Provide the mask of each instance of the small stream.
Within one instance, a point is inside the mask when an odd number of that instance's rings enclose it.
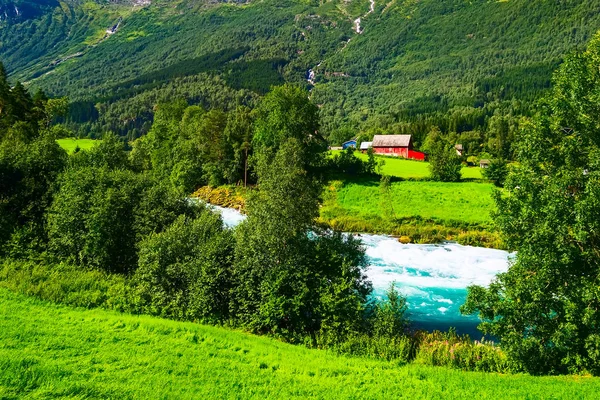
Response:
[[[374,295],[382,298],[391,283],[395,282],[397,289],[407,298],[410,317],[416,327],[431,330],[435,329],[446,330],[450,327],[455,327],[459,333],[467,333],[476,339],[482,336],[476,329],[479,320],[473,316],[462,316],[458,309],[465,302],[467,286],[474,284],[487,285],[493,280],[496,274],[507,270],[510,254],[501,250],[473,247],[450,243],[430,245],[402,244],[392,237],[383,235],[358,234],[365,245],[369,262],[369,266],[366,272],[374,287]],[[234,227],[245,219],[244,215],[233,209],[211,206],[221,213],[225,226]]]

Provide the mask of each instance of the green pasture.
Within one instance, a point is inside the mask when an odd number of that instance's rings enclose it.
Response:
[[[373,399],[406,398],[411,399],[447,398],[451,399],[594,398],[600,391],[600,379],[574,376],[556,377],[539,377],[465,372],[445,368],[354,358],[282,343],[275,340],[221,328],[97,310],[75,309],[51,304],[0,289],[0,398],[95,398],[166,399],[231,398],[282,399],[286,398]]]
[[[58,139],[57,142],[60,146],[70,154],[74,152],[74,151],[78,146],[82,150],[88,150],[100,142],[98,140],[88,139],[62,138],[64,139]]]
[[[429,163],[420,161],[408,160],[402,158],[392,157],[376,156],[377,161],[384,160],[385,164],[382,169],[383,174],[407,179],[408,178],[425,178],[430,176]],[[462,177],[465,179],[482,179],[481,170],[479,167],[462,167]],[[367,159],[367,155],[356,151],[354,154],[365,161]],[[331,154],[335,154],[340,152],[340,150],[330,151]]]
[[[414,181],[392,182],[389,192],[383,192],[377,180],[358,180],[360,181],[333,184],[327,189],[326,202],[321,212],[323,216],[335,217],[327,213],[341,213],[366,220],[392,215],[396,218],[409,218],[413,217],[446,221],[459,221],[469,223],[485,224],[491,221],[490,213],[494,207],[491,195],[494,189],[492,184],[470,182],[454,183],[446,183],[426,181]]]

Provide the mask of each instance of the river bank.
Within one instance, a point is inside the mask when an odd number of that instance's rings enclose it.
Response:
[[[406,244],[438,244],[448,242],[455,242],[462,245],[488,248],[493,249],[505,249],[497,232],[492,231],[491,223],[482,223],[471,216],[465,216],[464,221],[423,216],[417,213],[413,215],[407,214],[402,215],[399,210],[391,210],[391,214],[385,216],[385,210],[381,211],[381,199],[369,199],[374,193],[359,193],[363,200],[375,205],[368,211],[365,206],[359,211],[353,210],[346,205],[347,200],[340,200],[340,192],[344,195],[343,189],[344,183],[340,181],[332,181],[324,190],[320,216],[317,222],[326,226],[345,232],[390,235],[401,243]],[[214,205],[234,209],[244,213],[246,199],[252,189],[238,186],[223,186],[214,188],[207,186],[198,189],[192,196]],[[364,184],[358,189],[369,188],[369,184]],[[388,200],[387,204],[392,205]]]

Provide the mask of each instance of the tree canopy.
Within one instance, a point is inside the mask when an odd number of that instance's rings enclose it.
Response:
[[[477,312],[484,321],[481,325],[483,331],[498,337],[512,359],[529,372],[538,373],[577,371],[597,373],[600,369],[600,227],[600,125],[598,121],[600,102],[600,36],[595,36],[586,51],[567,58],[554,77],[554,89],[544,102],[539,114],[525,123],[515,150],[519,161],[507,177],[504,190],[496,193],[497,212],[495,219],[509,247],[517,253],[507,273],[498,276],[489,288],[471,287],[463,311],[467,313]]]

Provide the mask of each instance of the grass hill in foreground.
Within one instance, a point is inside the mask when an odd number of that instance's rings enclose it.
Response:
[[[523,375],[503,375],[487,373],[469,373],[443,368],[428,367],[412,364],[402,366],[389,362],[338,356],[322,351],[284,344],[274,340],[220,328],[96,310],[83,310],[54,305],[0,289],[0,398],[170,398],[346,398],[536,398],[595,398],[600,390],[600,379],[575,376],[561,377],[535,377]]]

